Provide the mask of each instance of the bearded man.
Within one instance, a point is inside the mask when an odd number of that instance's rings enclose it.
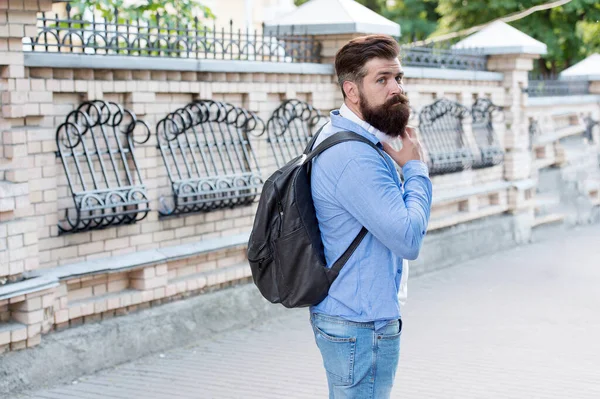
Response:
[[[399,45],[391,36],[370,35],[353,39],[336,53],[335,67],[345,102],[340,109],[331,112],[331,120],[322,130],[313,147],[337,132],[350,131],[365,137],[385,152],[380,153],[361,141],[349,141],[336,145],[314,159],[311,173],[311,189],[327,263],[329,267],[343,254],[364,226],[369,231],[351,256],[330,288],[328,296],[319,304],[310,308],[310,317],[317,345],[322,355],[329,386],[330,398],[389,398],[398,364],[402,323],[398,298],[405,260],[415,260],[419,254],[429,221],[432,198],[432,187],[420,144],[413,129],[407,126],[410,113],[409,101],[404,92],[402,67],[399,58]],[[398,151],[388,143],[399,138],[403,145]],[[398,174],[395,164],[402,168],[403,184]]]

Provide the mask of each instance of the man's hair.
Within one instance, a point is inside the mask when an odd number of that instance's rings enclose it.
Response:
[[[335,57],[335,68],[338,79],[344,98],[346,97],[343,87],[344,81],[350,81],[360,85],[367,73],[365,65],[370,60],[375,58],[394,59],[398,57],[400,52],[400,47],[396,40],[390,36],[386,35],[368,35],[353,39],[341,48],[337,53]]]

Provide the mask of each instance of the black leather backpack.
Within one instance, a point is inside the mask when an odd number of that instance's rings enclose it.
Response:
[[[329,269],[326,264],[323,245],[311,193],[310,178],[312,159],[334,145],[348,141],[361,141],[373,147],[383,156],[380,150],[371,142],[358,134],[350,132],[339,132],[324,140],[316,149],[311,150],[321,129],[315,135],[302,155],[297,157],[275,172],[264,184],[248,245],[247,254],[254,282],[264,297],[272,303],[280,303],[289,308],[310,306],[318,304],[327,296],[329,288],[344,265],[367,233],[367,229],[363,227],[344,254]]]

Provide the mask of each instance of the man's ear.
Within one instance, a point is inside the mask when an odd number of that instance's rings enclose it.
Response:
[[[346,95],[347,100],[354,104],[359,104],[360,100],[357,84],[348,80],[343,82],[343,89]]]

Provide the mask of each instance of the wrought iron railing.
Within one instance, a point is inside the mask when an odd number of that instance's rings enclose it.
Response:
[[[134,143],[143,144],[150,138],[150,130],[144,122],[137,120],[134,114],[115,103],[100,101],[83,102],[77,109],[69,113],[65,121],[57,129],[56,139],[58,151],[73,198],[75,209],[73,213],[66,209],[66,220],[59,223],[59,232],[63,233],[105,228],[114,225],[134,223],[146,217],[150,209],[147,192],[142,180],[134,153]],[[142,137],[136,141],[136,128],[142,131]]]
[[[328,119],[310,104],[302,101],[293,99],[285,101],[275,110],[267,123],[267,140],[271,149],[278,169],[302,153],[305,149],[313,135]]]
[[[583,80],[560,80],[553,78],[542,78],[532,79],[530,78],[528,82],[528,87],[523,90],[531,97],[556,96],[566,96],[590,94],[589,85],[590,87],[589,81]]]
[[[462,123],[469,111],[466,107],[456,102],[445,99],[440,99],[422,108],[419,114],[419,128],[428,157],[428,162],[431,175],[436,175],[456,172],[472,167],[474,160],[474,156],[467,143]]]
[[[163,21],[158,13],[149,24],[139,20],[126,20],[120,23],[118,10],[114,10],[114,20],[101,19],[94,17],[90,20],[72,17],[70,5],[67,4],[67,18],[60,18],[57,14],[42,13],[38,21],[39,30],[36,37],[23,39],[25,51],[112,55],[161,57],[174,57],[200,59],[240,60],[296,63],[301,62],[320,63],[321,44],[310,36],[300,34],[278,35],[265,34],[263,27],[262,32],[246,30],[234,29],[232,20],[226,27],[217,28],[214,22],[212,27],[203,26],[197,18],[189,25],[172,25]]]
[[[258,194],[263,182],[258,165],[257,157],[249,141],[249,133],[260,135],[264,130],[264,124],[260,118],[242,108],[225,103],[209,100],[195,101],[169,115],[157,123],[157,133],[158,145],[172,186],[173,198],[171,203],[164,196],[160,200],[161,204],[160,215],[167,216],[192,212],[205,211],[250,204]]]
[[[401,51],[401,59],[404,66],[465,70],[484,71],[487,69],[487,56],[477,49],[456,49],[448,48],[426,47],[403,45]]]
[[[478,98],[473,105],[471,109],[472,123],[472,131],[477,145],[480,151],[480,158],[476,157],[473,166],[475,168],[482,168],[497,165],[503,162],[504,158],[504,152],[503,147],[498,138],[493,125],[494,117],[504,118],[504,114],[501,107],[495,105],[488,98]]]
[[[586,137],[587,138],[589,143],[594,143],[594,130],[597,126],[599,131],[600,129],[600,121],[596,120],[595,120],[590,116],[592,115],[587,115],[589,116],[584,117],[585,126],[586,128],[584,132],[584,137]]]

